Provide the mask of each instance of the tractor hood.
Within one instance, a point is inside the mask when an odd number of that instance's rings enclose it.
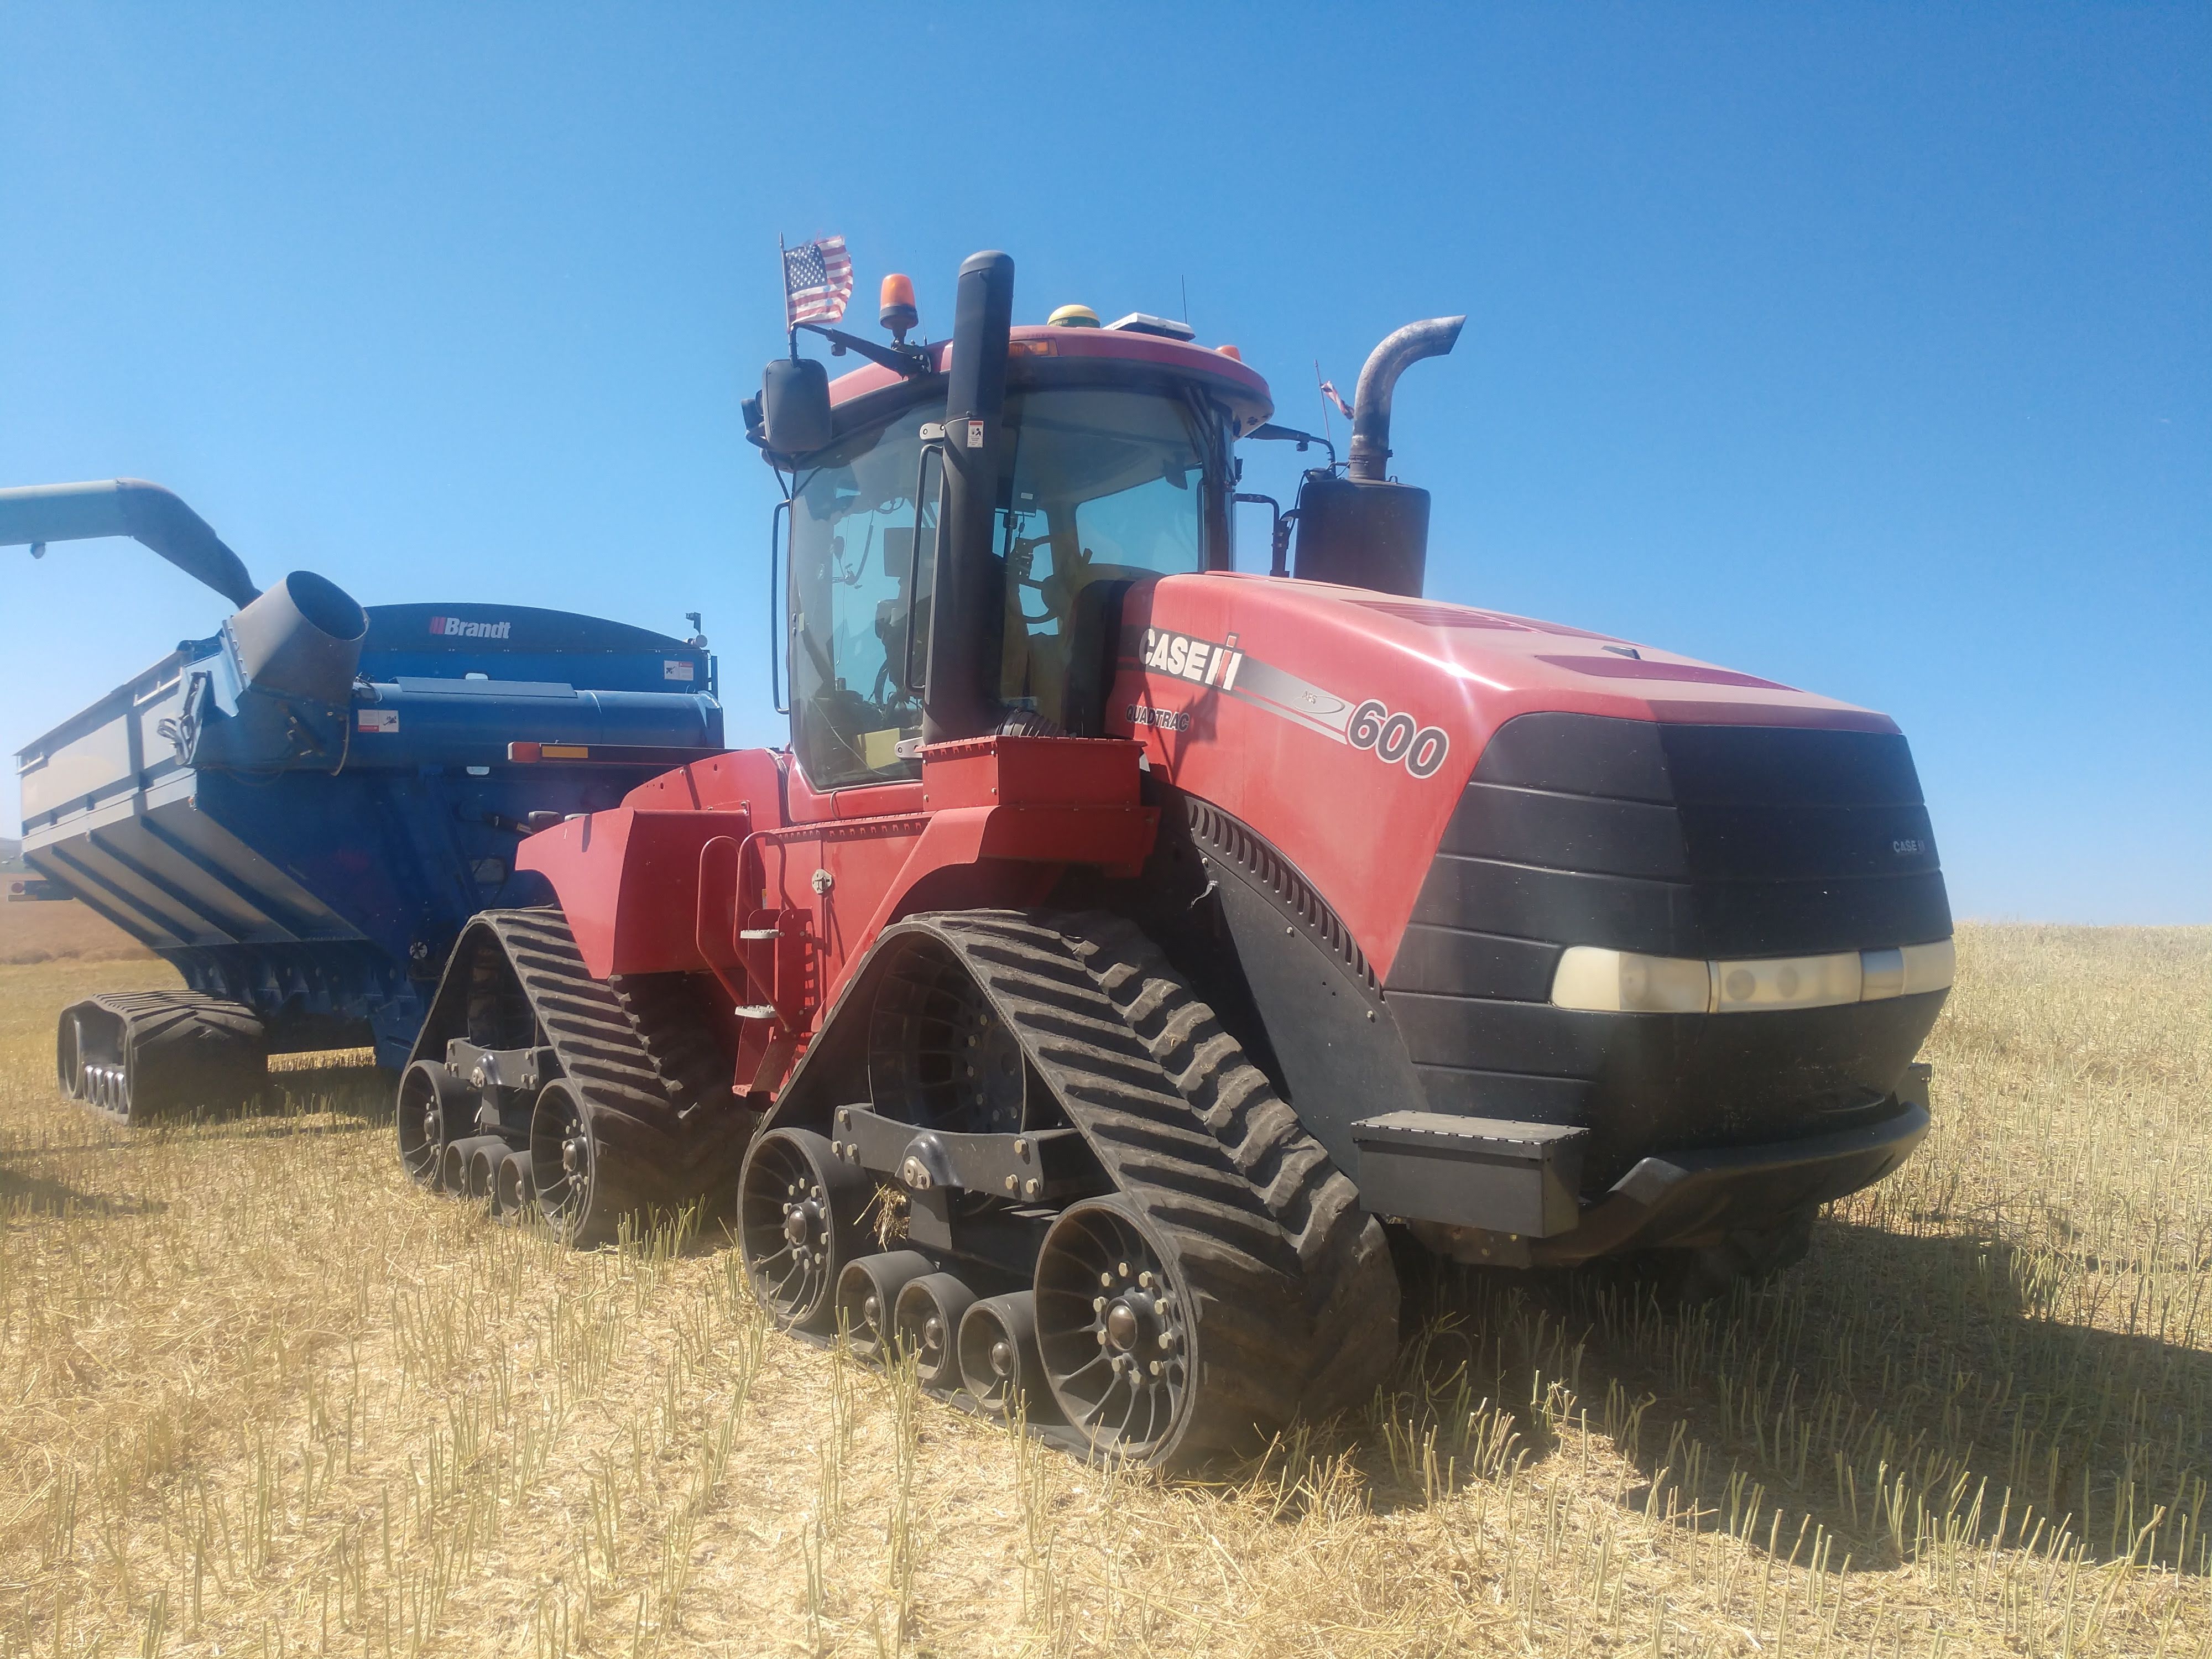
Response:
[[[1256,829],[1316,886],[1382,977],[1390,975],[1431,878],[1437,850],[1486,837],[1498,889],[1559,884],[1517,928],[1552,940],[1685,955],[1745,955],[1845,948],[1833,918],[1792,937],[1788,904],[1750,906],[1769,921],[1759,938],[1721,927],[1680,884],[1735,856],[1796,862],[1822,891],[1846,872],[1888,898],[1856,924],[1884,935],[1849,943],[1887,946],[1949,935],[1932,841],[1904,739],[1887,716],[1768,680],[1586,630],[1449,604],[1381,596],[1369,590],[1234,574],[1171,577],[1128,595],[1107,730],[1142,738],[1154,773]],[[1624,825],[1639,806],[1675,806],[1678,787],[1739,811],[1730,823]],[[1542,743],[1502,734],[1533,716],[1550,722]],[[1486,757],[1511,774],[1496,790],[1477,773]]]

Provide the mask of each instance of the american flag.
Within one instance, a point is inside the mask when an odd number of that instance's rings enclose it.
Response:
[[[853,265],[842,236],[833,236],[782,250],[788,328],[809,322],[834,323],[841,319],[854,289]]]
[[[1338,410],[1346,418],[1352,418],[1354,412],[1352,407],[1346,403],[1332,381],[1324,380],[1320,382],[1320,391],[1324,398],[1334,404]]]

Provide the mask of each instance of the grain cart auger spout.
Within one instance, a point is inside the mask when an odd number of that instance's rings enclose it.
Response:
[[[261,1090],[270,1054],[364,1046],[396,1072],[412,1043],[451,944],[476,910],[550,899],[543,878],[515,869],[515,848],[532,830],[613,801],[671,764],[720,751],[720,714],[704,640],[681,641],[588,617],[508,605],[362,605],[325,577],[295,571],[261,592],[240,559],[183,501],[156,484],[122,481],[0,489],[0,545],[131,535],[239,606],[210,638],[192,640],[18,755],[27,860],[42,881],[83,902],[162,956],[185,981],[185,990],[100,994],[63,1011],[56,1045],[62,1089],[123,1120],[234,1106]]]
[[[457,949],[399,1091],[401,1150],[416,1163],[488,1120],[526,1154],[545,1217],[580,1243],[735,1175],[736,1234],[753,1286],[780,1324],[818,1340],[844,1328],[860,1353],[912,1352],[924,1387],[993,1413],[1023,1397],[1031,1419],[1078,1450],[1177,1466],[1366,1397],[1393,1358],[1399,1293],[1388,1236],[1461,1261],[1526,1268],[1635,1255],[1696,1289],[1787,1266],[1820,1204],[1876,1180],[1910,1153],[1929,1121],[1916,1053],[1950,983],[1950,915],[1906,744],[1885,716],[1626,641],[1425,597],[1429,496],[1387,476],[1392,394],[1407,365],[1450,349],[1460,319],[1419,323],[1385,341],[1362,376],[1350,464],[1304,475],[1292,575],[1239,571],[1231,541],[1239,442],[1285,438],[1261,376],[1179,322],[1064,307],[1044,326],[1012,325],[1012,262],[993,252],[961,268],[951,341],[915,344],[911,285],[885,282],[889,348],[825,331],[866,364],[835,381],[793,349],[746,409],[750,437],[785,482],[775,520],[791,744],[694,763],[523,844],[560,907],[479,916]],[[729,1080],[742,1109],[701,1094],[699,1077]]]
[[[37,558],[52,541],[117,537],[132,538],[241,608],[260,597],[241,560],[188,505],[165,487],[139,479],[120,479],[0,489],[0,546],[29,545]]]

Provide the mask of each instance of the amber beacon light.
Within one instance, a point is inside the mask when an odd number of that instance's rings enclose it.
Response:
[[[914,288],[910,278],[903,274],[894,273],[885,276],[881,285],[879,320],[881,325],[892,333],[896,343],[903,344],[906,334],[917,325],[918,316]]]

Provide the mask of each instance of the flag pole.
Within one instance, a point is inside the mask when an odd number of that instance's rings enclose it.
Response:
[[[1325,383],[1318,359],[1314,362],[1317,392],[1323,407],[1325,434],[1329,434],[1329,441],[1333,442],[1333,429],[1330,424],[1330,410],[1328,396],[1322,389]]]
[[[787,255],[783,237],[779,233],[779,277],[786,308],[789,357],[795,362],[799,358],[796,337],[796,325],[793,323],[790,317]]]

